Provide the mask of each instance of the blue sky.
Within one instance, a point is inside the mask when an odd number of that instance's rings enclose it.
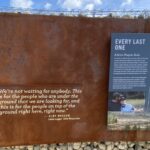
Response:
[[[80,9],[81,10],[92,10],[96,9],[105,10],[145,10],[145,9],[149,10],[150,8],[150,0],[0,0],[0,8],[5,8],[9,7],[27,9],[32,9],[57,10],[72,10],[72,9],[76,10]]]

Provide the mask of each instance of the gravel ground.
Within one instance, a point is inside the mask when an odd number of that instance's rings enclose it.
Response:
[[[1,146],[0,150],[150,150],[150,141],[144,142],[136,142],[138,143],[132,142],[126,142],[120,141],[118,142],[94,142],[74,143],[62,144],[64,143],[56,144],[46,144],[38,145],[20,146],[2,147]]]

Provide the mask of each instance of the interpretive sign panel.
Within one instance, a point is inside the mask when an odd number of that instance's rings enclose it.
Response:
[[[109,99],[108,112],[109,110],[108,117],[108,128],[114,130],[137,130],[150,129],[150,72],[150,66],[149,62],[150,58],[150,34],[142,33],[114,33],[112,34],[111,57],[110,68]]]

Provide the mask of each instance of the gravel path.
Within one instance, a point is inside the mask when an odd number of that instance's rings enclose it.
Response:
[[[126,142],[121,141],[117,142],[94,142],[74,143],[62,144],[64,143],[56,144],[49,144],[51,145],[45,144],[39,145],[21,146],[17,146],[5,147],[1,147],[0,150],[150,150],[150,141],[144,142],[136,142],[138,143],[132,142]]]

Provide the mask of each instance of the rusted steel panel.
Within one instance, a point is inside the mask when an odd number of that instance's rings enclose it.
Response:
[[[36,144],[43,143],[70,142],[81,141],[108,140],[146,140],[150,139],[150,134],[141,131],[139,135],[136,134],[140,132],[132,131],[107,131],[107,110],[108,88],[109,60],[111,33],[114,32],[145,32],[145,20],[115,19],[110,18],[96,19],[80,17],[63,17],[49,16],[1,14],[0,19],[0,87],[17,89],[37,87],[43,88],[53,86],[74,87],[79,86],[82,91],[80,105],[70,113],[80,116],[80,120],[60,121],[49,121],[42,116],[44,115],[36,115],[32,114],[28,115],[8,115],[0,116],[0,145]]]

